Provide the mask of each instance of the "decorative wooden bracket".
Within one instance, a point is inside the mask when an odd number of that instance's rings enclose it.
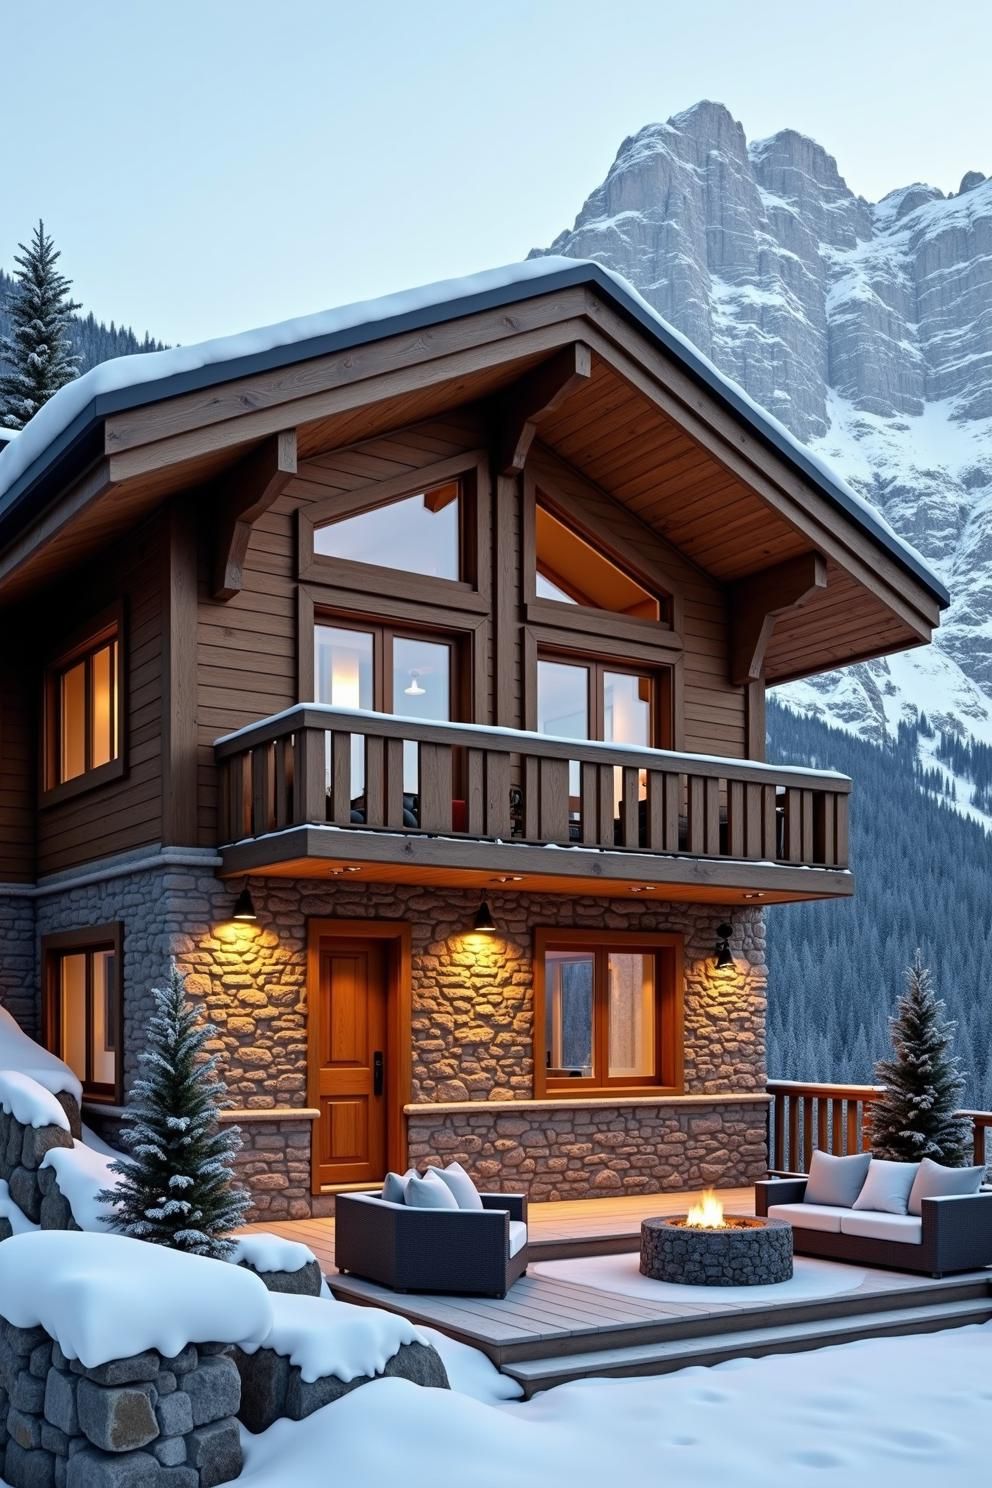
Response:
[[[529,371],[512,387],[500,402],[499,415],[497,464],[501,474],[509,476],[522,472],[541,417],[557,408],[578,388],[586,383],[591,376],[592,352],[585,343],[575,341]]]
[[[818,553],[809,553],[758,572],[732,586],[730,597],[731,636],[730,641],[730,680],[735,685],[744,685],[762,676],[767,647],[778,615],[802,603],[827,585],[826,559]]]
[[[252,527],[256,520],[271,507],[288,481],[297,471],[297,443],[295,430],[288,430],[268,438],[214,484],[217,507],[217,538],[212,583],[213,599],[228,601],[243,588],[243,568]]]

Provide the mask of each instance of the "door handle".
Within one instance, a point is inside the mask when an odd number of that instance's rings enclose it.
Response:
[[[384,1056],[382,1051],[375,1051],[373,1055],[373,1094],[376,1096],[382,1096],[384,1087]]]

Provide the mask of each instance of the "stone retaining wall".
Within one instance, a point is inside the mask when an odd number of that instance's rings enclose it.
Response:
[[[243,1464],[237,1415],[242,1394],[238,1369],[219,1344],[189,1345],[171,1359],[150,1351],[89,1369],[67,1357],[42,1328],[21,1329],[0,1318],[0,1469],[10,1488],[190,1488],[209,1488],[237,1477]]]
[[[0,1109],[0,1175],[8,1184],[11,1198],[31,1222],[52,1229],[76,1229],[68,1202],[57,1188],[54,1170],[41,1167],[46,1154],[56,1148],[72,1148],[74,1135],[80,1134],[80,1112],[74,1097],[63,1093],[56,1098],[69,1118],[70,1131],[52,1124],[36,1128],[21,1123],[12,1115]],[[0,1216],[0,1240],[11,1234],[10,1221]]]
[[[410,1164],[423,1168],[429,1163],[460,1162],[484,1191],[526,1192],[532,1200],[562,1200],[702,1188],[742,1186],[767,1176],[766,1105],[765,1101],[680,1105],[674,1102],[581,1106],[545,1103],[522,1111],[445,1111],[442,1106],[408,1116]]]

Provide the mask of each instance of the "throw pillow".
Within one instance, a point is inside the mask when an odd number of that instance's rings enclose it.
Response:
[[[427,1170],[441,1179],[453,1194],[458,1208],[465,1210],[482,1210],[483,1204],[477,1188],[472,1179],[459,1163],[453,1162],[443,1170],[432,1166]]]
[[[430,1171],[422,1177],[414,1173],[409,1180],[406,1190],[406,1203],[408,1207],[457,1210],[458,1204],[451,1190],[435,1172]]]
[[[854,1210],[869,1210],[880,1213],[905,1215],[912,1187],[918,1172],[919,1164],[871,1158],[867,1179],[853,1205]]]
[[[868,1173],[871,1158],[869,1153],[836,1156],[816,1149],[812,1155],[808,1182],[804,1195],[804,1203],[852,1208]]]
[[[978,1194],[986,1171],[983,1167],[952,1168],[944,1166],[929,1158],[924,1158],[920,1164],[909,1196],[908,1211],[911,1215],[920,1216],[922,1212],[921,1199],[946,1196]]]
[[[401,1175],[391,1171],[387,1173],[382,1189],[381,1196],[386,1201],[403,1205],[406,1201],[406,1190],[410,1178],[416,1174],[416,1170],[410,1167],[405,1174]]]

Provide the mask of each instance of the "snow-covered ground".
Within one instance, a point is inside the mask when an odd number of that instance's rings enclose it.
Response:
[[[425,1390],[392,1377],[373,1382],[299,1423],[280,1422],[258,1437],[245,1436],[246,1460],[240,1488],[325,1488],[331,1463],[335,1482],[381,1488],[397,1482],[411,1488],[521,1488],[600,1488],[604,1485],[670,1485],[674,1488],[764,1488],[768,1484],[802,1488],[832,1484],[845,1488],[983,1488],[989,1481],[989,1443],[992,1430],[992,1324],[913,1338],[870,1341],[803,1354],[741,1361],[644,1380],[597,1380],[561,1386],[526,1403],[492,1402],[481,1365],[474,1385],[478,1394]]]

